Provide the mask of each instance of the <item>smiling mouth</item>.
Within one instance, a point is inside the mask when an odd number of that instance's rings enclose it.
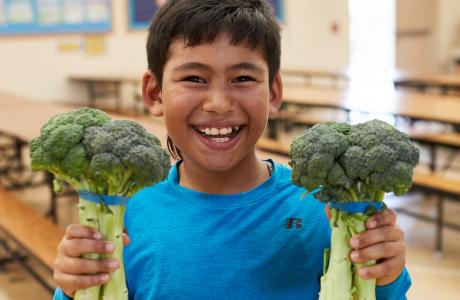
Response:
[[[234,139],[241,131],[244,127],[244,125],[242,126],[230,126],[226,128],[217,128],[201,127],[193,126],[193,127],[197,133],[198,132],[201,136],[212,141],[220,144],[227,143]]]

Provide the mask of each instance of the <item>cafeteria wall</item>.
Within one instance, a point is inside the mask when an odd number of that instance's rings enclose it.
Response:
[[[437,14],[439,30],[439,46],[438,64],[446,68],[452,67],[454,51],[456,51],[456,56],[460,55],[460,0],[439,0]]]
[[[103,35],[106,51],[102,54],[87,53],[84,47],[75,51],[59,51],[59,46],[85,44],[88,35],[80,34],[33,35],[4,37],[0,37],[0,90],[28,98],[45,101],[82,102],[86,97],[86,92],[83,86],[71,83],[67,79],[68,75],[73,73],[134,74],[141,76],[146,67],[145,46],[146,30],[129,30],[128,25],[128,0],[112,0],[112,31]],[[282,67],[309,68],[342,69],[348,65],[349,55],[348,28],[348,0],[284,0],[285,6],[284,10],[285,16],[281,26],[283,39],[282,50]],[[442,15],[447,17],[442,40],[446,48],[451,45],[452,36],[457,33],[450,26],[460,19],[453,11],[459,11],[460,0],[438,0],[443,2]],[[125,87],[124,91],[128,98],[130,87]],[[448,56],[446,49],[442,55]],[[451,5],[456,8],[450,10]]]
[[[112,32],[102,35],[105,39],[106,52],[100,55],[90,54],[83,50],[64,52],[58,50],[58,45],[73,44],[84,44],[87,36],[82,34],[65,35],[59,34],[51,35],[0,37],[0,90],[25,97],[45,101],[80,102],[87,98],[85,89],[81,86],[68,82],[67,77],[70,73],[139,74],[139,79],[146,68],[145,45],[147,30],[129,30],[128,25],[127,8],[128,0],[112,0]],[[285,66],[343,68],[348,62],[347,0],[285,0],[285,20],[282,25],[283,31],[283,55],[282,60]],[[330,31],[334,21],[341,28],[335,34]]]

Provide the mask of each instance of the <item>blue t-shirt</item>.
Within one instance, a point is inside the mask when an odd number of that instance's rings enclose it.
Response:
[[[309,195],[302,199],[305,190],[291,183],[291,169],[275,162],[272,176],[262,184],[250,191],[238,194],[224,195],[200,193],[178,185],[177,165],[171,168],[168,178],[162,182],[139,192],[129,202],[124,222],[132,242],[124,250],[124,259],[130,299],[172,299],[176,300],[213,299],[265,299],[317,299],[319,291],[323,265],[323,252],[330,244],[330,227],[324,212],[324,205]],[[377,300],[389,299],[394,300],[404,299],[411,282],[406,269],[396,281],[384,287],[377,287]],[[66,299],[59,289],[54,299]]]

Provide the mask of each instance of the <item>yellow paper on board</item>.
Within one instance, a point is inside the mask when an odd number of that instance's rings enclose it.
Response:
[[[85,38],[84,49],[85,54],[90,55],[102,55],[106,53],[106,41],[104,37],[100,36],[90,36]]]

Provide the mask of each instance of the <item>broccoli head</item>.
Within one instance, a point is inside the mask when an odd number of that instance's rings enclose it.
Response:
[[[385,122],[378,120],[368,122],[352,126],[346,123],[336,122],[326,122],[315,125],[293,141],[290,152],[291,158],[290,164],[293,170],[292,175],[293,182],[304,187],[310,191],[320,187],[323,188],[314,195],[319,200],[326,202],[335,201],[367,201],[382,200],[384,192],[392,192],[397,195],[403,194],[411,187],[413,169],[419,161],[419,150],[411,142],[408,136]]]
[[[30,142],[30,153],[33,170],[47,170],[53,173],[58,180],[67,182],[78,190],[83,189],[98,193],[108,193],[120,195],[131,195],[139,189],[145,186],[162,180],[166,175],[169,168],[169,157],[166,151],[161,148],[160,141],[136,122],[124,120],[113,120],[103,111],[90,108],[83,108],[54,116],[41,128],[41,135]]]
[[[33,170],[47,170],[53,173],[58,180],[66,181],[75,188],[83,188],[88,189],[94,185],[88,173],[89,159],[86,150],[82,146],[81,142],[86,131],[90,127],[99,126],[110,121],[110,117],[102,111],[88,108],[84,108],[56,115],[52,118],[42,127],[40,136],[30,142],[30,153]]]

